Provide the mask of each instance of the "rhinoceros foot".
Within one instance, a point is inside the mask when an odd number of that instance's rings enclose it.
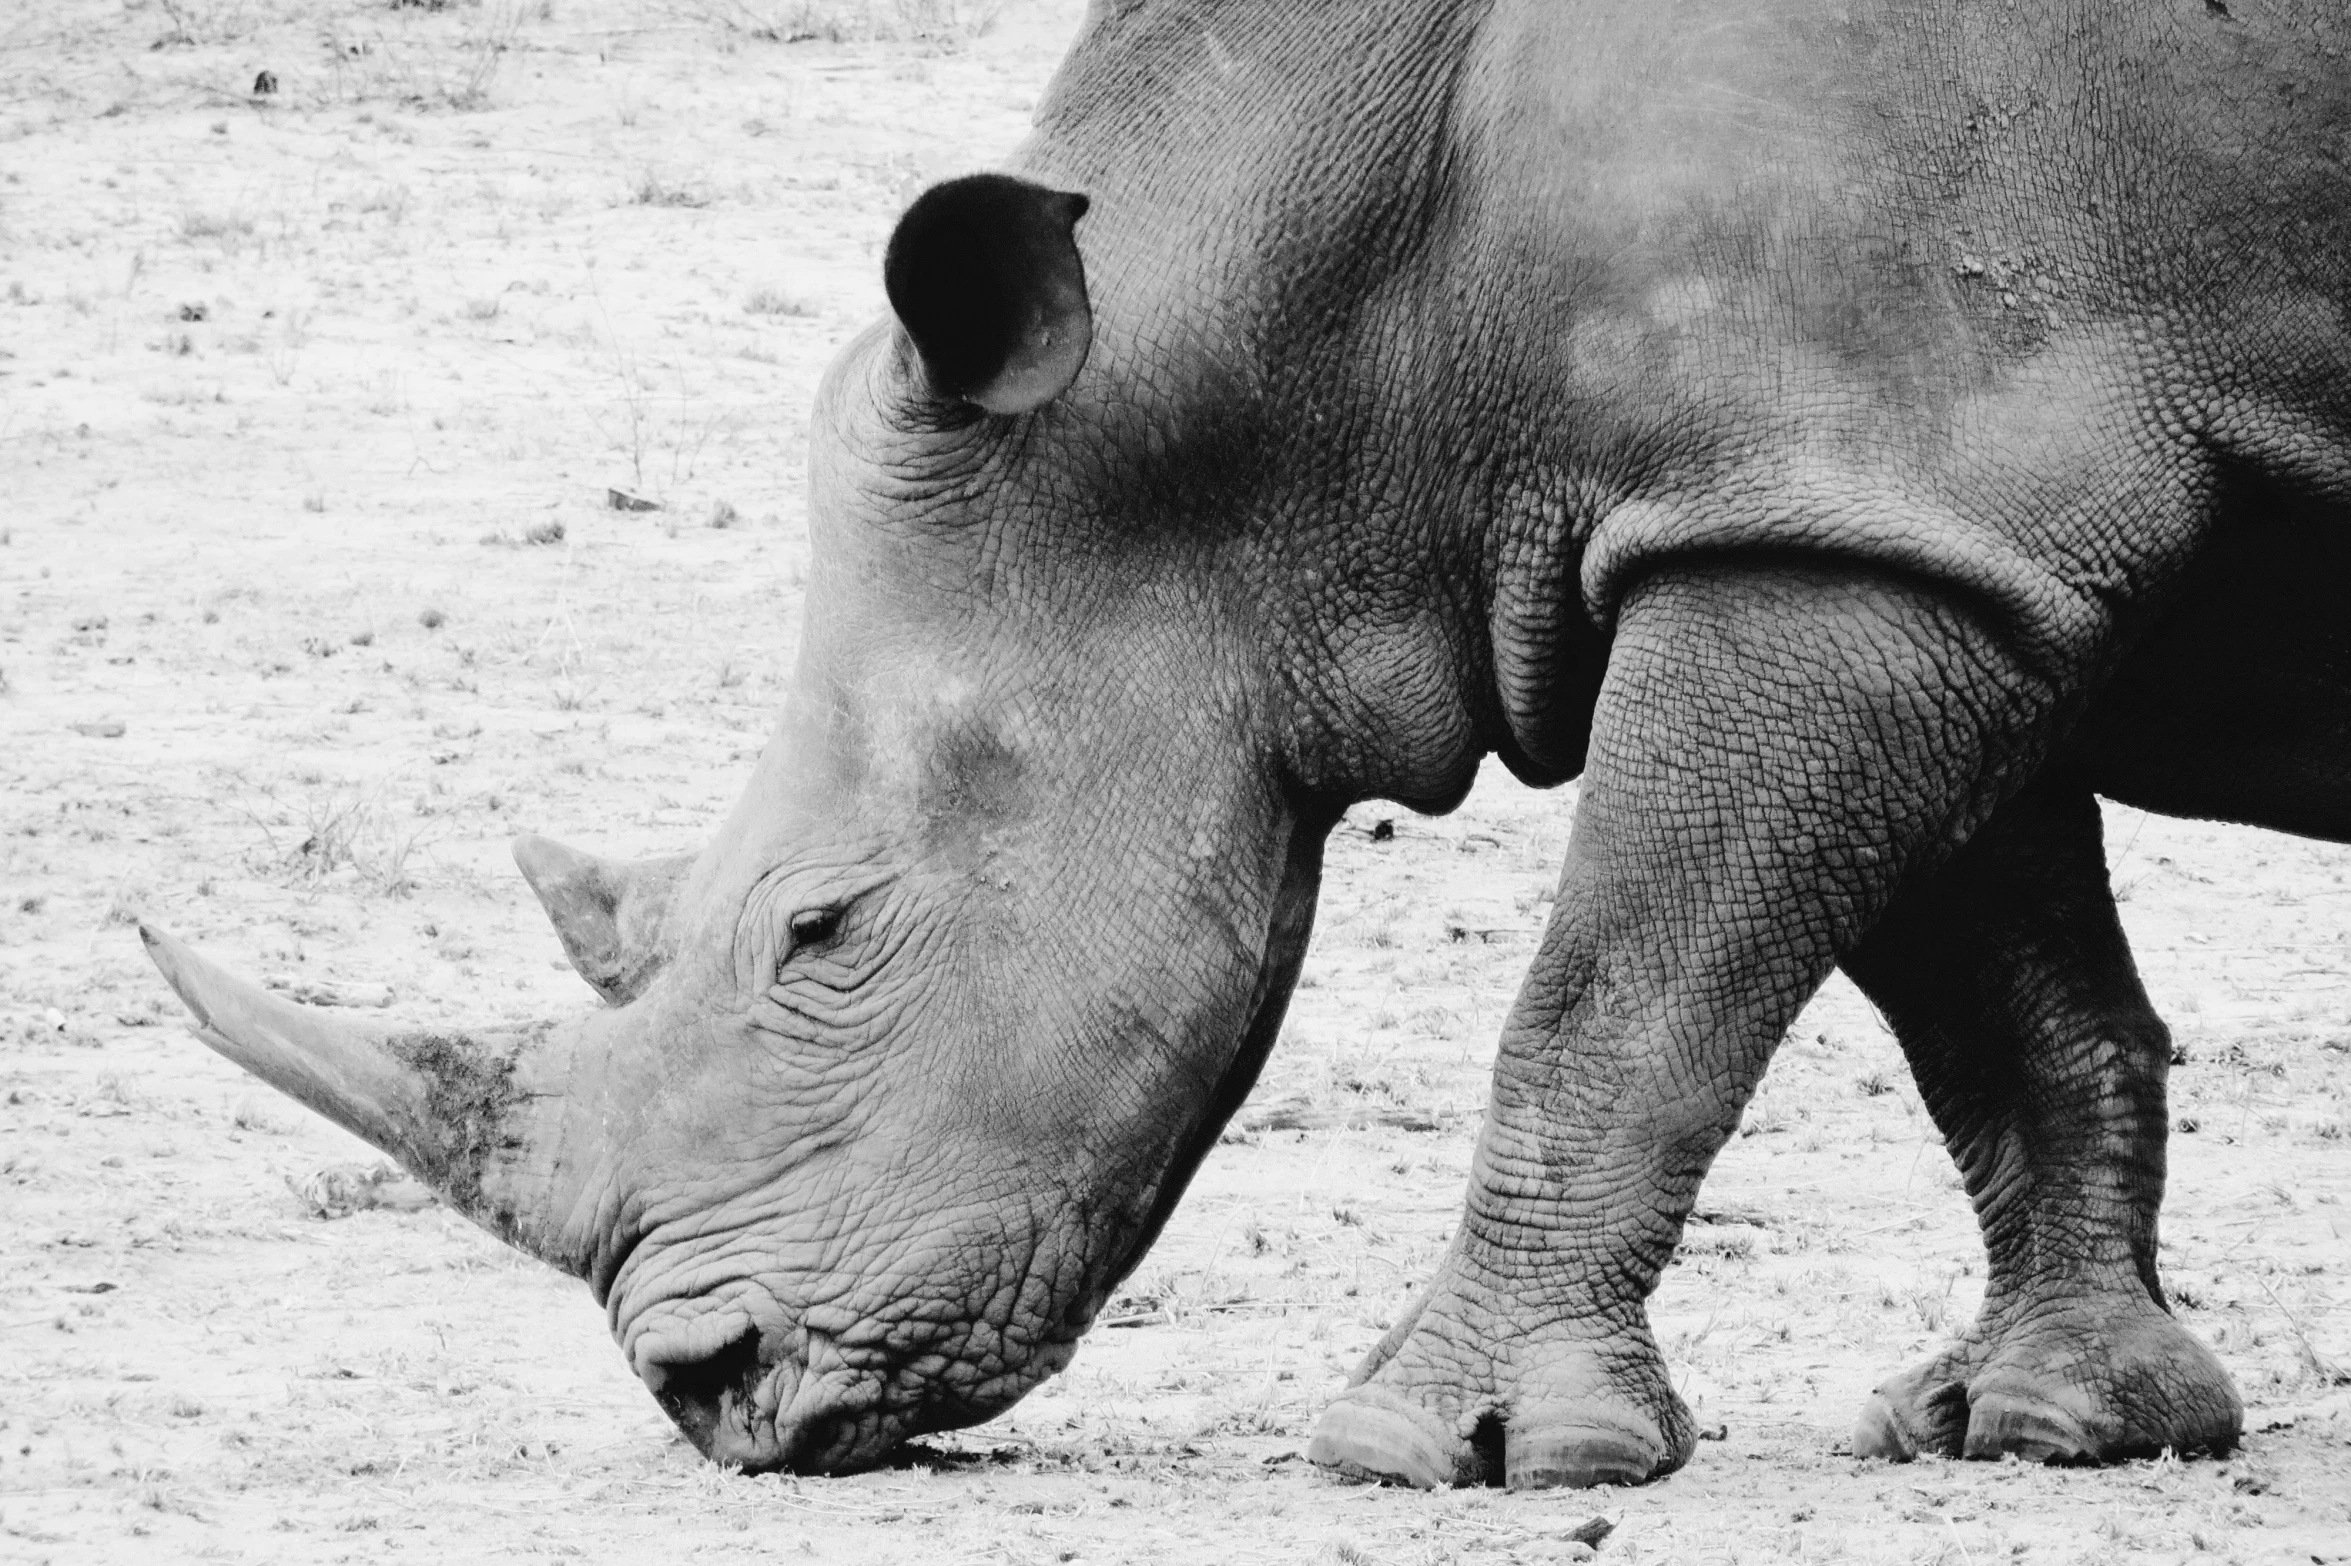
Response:
[[[2230,1450],[2242,1431],[2243,1405],[2225,1369],[2205,1344],[2151,1304],[2122,1321],[2099,1323],[2095,1332],[2065,1318],[2007,1337],[1970,1382],[1966,1457],[1991,1458],[2013,1453],[2030,1462],[2104,1462],[2171,1451],[2186,1453]]]
[[[1358,1379],[1321,1417],[1307,1455],[1310,1461],[1352,1478],[1426,1487],[1485,1483],[1528,1489],[1641,1483],[1679,1468],[1694,1447],[1695,1428],[1644,1331],[1627,1330],[1618,1338],[1575,1337],[1564,1331],[1499,1330],[1482,1338],[1471,1336],[1471,1322],[1507,1319],[1465,1307],[1440,1286],[1421,1302],[1359,1372]]]
[[[1479,1467],[1470,1434],[1413,1400],[1381,1387],[1367,1385],[1348,1391],[1322,1415],[1308,1449],[1308,1460],[1351,1479],[1429,1488],[1478,1482]]]
[[[1924,1452],[1988,1460],[2012,1454],[2030,1462],[2095,1463],[2172,1451],[2187,1453],[2228,1450],[2242,1434],[2242,1404],[2225,1370],[2206,1346],[2151,1303],[2101,1318],[2084,1309],[2047,1315],[1997,1336],[1987,1332],[1884,1384],[1872,1394],[1855,1428],[1855,1455],[1906,1461]]]
[[[1906,1463],[1924,1454],[1959,1457],[1966,1442],[1969,1413],[1967,1378],[1973,1359],[1981,1356],[1965,1346],[1956,1346],[1873,1390],[1858,1420],[1852,1442],[1854,1455]]]

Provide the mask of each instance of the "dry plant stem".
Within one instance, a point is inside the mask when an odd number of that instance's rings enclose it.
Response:
[[[272,786],[238,778],[233,808],[262,836],[262,845],[250,858],[256,870],[306,887],[318,887],[347,869],[382,896],[402,897],[414,889],[415,856],[437,833],[430,820],[405,828],[393,825],[385,802],[389,779],[361,788],[314,786],[290,803]],[[254,794],[267,803],[264,808],[253,805]]]

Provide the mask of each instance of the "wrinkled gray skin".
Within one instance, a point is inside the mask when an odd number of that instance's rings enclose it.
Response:
[[[495,1230],[589,1279],[629,1362],[704,1451],[727,1464],[827,1472],[876,1461],[901,1437],[995,1414],[1060,1366],[1255,1078],[1306,944],[1324,834],[1351,800],[1449,808],[1490,752],[1536,783],[1585,779],[1554,916],[1506,1030],[1459,1236],[1435,1278],[1321,1423],[1316,1462],[1418,1484],[1640,1481],[1683,1463],[1694,1438],[1644,1316],[1699,1183],[1800,1006],[1840,963],[1890,1016],[1981,1217],[1990,1260],[1984,1314],[1943,1356],[1882,1386],[1861,1417],[1859,1451],[2084,1458],[2227,1445],[2242,1415],[2223,1370],[2167,1313],[2155,1266],[2168,1050],[2113,917],[2092,796],[2351,839],[2351,232],[2351,21],[2336,0],[2044,4],[1098,1],[1014,168],[961,241],[899,235],[909,266],[996,279],[960,305],[980,349],[900,318],[866,332],[828,374],[815,422],[808,632],[783,723],[725,830],[681,875],[525,853],[582,969],[620,1004],[583,1023],[511,1034],[356,1035],[252,994],[158,934],[150,938],[217,1045],[392,1149]]]

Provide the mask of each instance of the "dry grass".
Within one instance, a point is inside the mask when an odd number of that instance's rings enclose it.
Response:
[[[193,47],[231,43],[248,35],[264,21],[264,11],[251,0],[145,0],[132,0],[124,9],[135,14],[150,4],[154,13],[159,13],[165,25],[150,46],[158,49]]]
[[[679,181],[659,170],[648,168],[638,171],[629,188],[629,200],[636,205],[675,208],[697,208],[709,205],[712,198],[707,189],[691,181]]]
[[[839,44],[885,41],[917,41],[949,48],[961,47],[993,30],[1004,11],[1005,0],[673,0],[679,13],[739,35],[775,43],[821,42]]]
[[[414,891],[421,866],[419,855],[437,830],[432,820],[402,820],[386,802],[387,785],[331,785],[314,775],[297,783],[290,795],[273,785],[238,777],[227,780],[227,801],[259,832],[261,840],[245,857],[254,873],[308,889],[349,879],[384,897],[403,897]]]
[[[777,317],[810,317],[818,313],[818,307],[814,302],[802,296],[771,288],[761,288],[746,296],[743,306],[745,312],[756,316]]]
[[[496,107],[498,86],[510,55],[520,46],[529,24],[549,22],[554,13],[553,0],[476,0],[466,5],[355,7],[330,13],[321,30],[329,65],[328,99],[337,103],[392,102],[414,110],[471,113]]]

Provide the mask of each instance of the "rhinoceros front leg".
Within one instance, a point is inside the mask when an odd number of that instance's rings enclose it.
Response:
[[[1696,1190],[1797,1010],[1885,909],[1904,875],[1942,858],[1991,812],[2004,780],[2028,768],[2048,711],[2045,690],[1964,607],[1918,585],[1835,569],[1691,569],[1650,579],[1626,601],[1597,710],[1582,795],[1553,919],[1505,1030],[1460,1232],[1426,1293],[1321,1420],[1309,1456],[1339,1470],[1421,1485],[1505,1480],[1514,1487],[1639,1482],[1674,1469],[1690,1455],[1695,1432],[1652,1339],[1644,1304],[1675,1245]]]
[[[1906,1459],[1922,1451],[1982,1458],[2014,1453],[2031,1460],[2087,1460],[2231,1446],[2241,1430],[2242,1404],[2218,1360],[2167,1313],[2157,1273],[2157,1219],[2165,1179],[2167,1032],[2146,998],[2113,907],[2094,797],[2052,780],[2010,801],[1939,875],[1904,894],[1845,966],[1892,1022],[1978,1214],[1988,1252],[1987,1291],[1979,1318],[1946,1352],[1881,1386],[1866,1405],[1854,1436],[1857,1454]]]

